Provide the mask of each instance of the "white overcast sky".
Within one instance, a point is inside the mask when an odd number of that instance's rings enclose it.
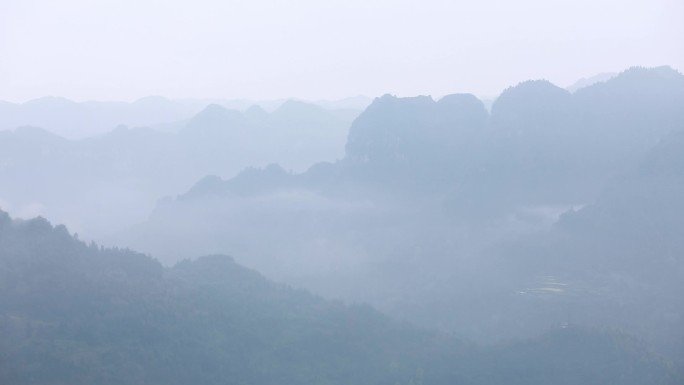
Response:
[[[498,0],[470,1],[422,0],[355,0],[339,1],[309,0],[59,0],[0,0],[0,99],[17,102],[48,95],[61,96],[76,100],[132,100],[153,94],[170,97],[271,99],[289,97],[308,99],[333,99],[362,94],[369,96],[391,93],[403,96],[422,94],[437,96],[457,92],[469,92],[490,97],[523,80],[545,78],[563,87],[595,73],[620,71],[634,65],[653,66],[666,64],[684,70],[684,0]]]

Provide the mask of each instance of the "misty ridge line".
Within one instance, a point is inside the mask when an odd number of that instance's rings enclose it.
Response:
[[[370,103],[370,99],[360,96],[330,101],[323,100],[311,102],[288,99],[265,101],[206,99],[170,99],[159,96],[147,96],[133,102],[97,101],[74,102],[63,97],[44,97],[21,103],[0,102],[0,130],[8,130],[23,126],[37,126],[70,139],[80,139],[103,134],[121,125],[133,127],[149,127],[166,132],[175,132],[194,116],[210,105],[218,105],[227,109],[239,111],[243,113],[252,107],[262,108],[271,114],[288,101],[315,105],[338,114],[353,114],[356,110],[361,110]]]
[[[131,197],[131,204],[140,208],[138,212],[150,211],[155,200],[174,192],[183,191],[207,174],[230,177],[246,167],[264,167],[269,164],[279,164],[286,169],[302,172],[320,161],[334,161],[345,158],[345,146],[348,150],[355,138],[346,132],[359,112],[352,110],[340,110],[336,113],[305,103],[288,101],[270,114],[255,105],[241,113],[215,105],[208,106],[188,121],[184,120],[163,128],[170,136],[154,129],[140,129],[126,130],[123,126],[104,135],[67,144],[43,134],[39,129],[22,128],[15,132],[16,140],[29,142],[38,140],[44,142],[40,157],[51,157],[54,151],[58,163],[66,160],[64,167],[80,167],[66,164],[88,159],[91,164],[85,172],[91,179],[96,173],[113,174],[129,179],[123,184],[140,183],[148,198]],[[31,199],[30,193],[23,198],[15,199],[0,195],[0,200],[8,205],[17,200],[22,203],[7,207],[20,215],[46,215],[56,219],[63,218],[63,214],[43,210],[48,206],[42,199]],[[481,128],[495,128],[501,112],[495,117],[473,96],[470,107],[459,107],[457,102],[449,107],[446,96],[434,103],[449,108],[470,108],[482,117],[479,122],[457,121],[450,124],[465,125],[474,124]],[[565,114],[572,114],[571,101],[586,93],[590,86],[579,89],[579,93],[571,98],[559,88],[547,82],[522,82],[506,91],[547,85],[555,91],[556,98],[565,99]],[[111,233],[116,227],[121,228],[125,222],[143,221],[144,217],[137,213],[137,219],[116,219],[121,213],[112,212],[114,226],[106,227],[107,218],[98,219],[104,224],[87,227],[99,228],[93,234]],[[611,78],[612,74],[603,74],[589,80],[581,79],[578,85],[601,84]],[[166,171],[159,175],[159,168],[165,165],[177,168],[174,179]],[[158,187],[150,186],[149,178],[156,179],[161,177],[167,180]],[[651,70],[664,76],[674,70],[662,67]],[[156,154],[144,154],[150,146],[162,147]],[[147,164],[146,170],[131,170],[138,164]],[[105,194],[106,186],[100,186],[94,194]],[[352,161],[354,157],[353,151],[346,153],[346,161]],[[463,137],[458,140],[463,143],[474,139],[470,133],[470,138]],[[624,73],[635,73],[644,69],[635,68]],[[98,169],[96,164],[108,164],[104,169]],[[83,227],[73,223],[73,227],[83,232]],[[59,157],[59,153],[72,153],[66,157]],[[4,136],[12,136],[11,131],[5,131]],[[142,172],[147,177],[142,179],[138,176]],[[111,186],[116,190],[121,183]],[[361,134],[370,130],[360,130]]]
[[[678,297],[681,262],[674,250],[683,250],[677,234],[684,226],[681,222],[681,134],[684,117],[684,76],[668,67],[651,69],[632,68],[605,82],[584,88],[573,94],[545,81],[527,81],[507,90],[497,100],[490,113],[474,95],[454,94],[435,101],[429,97],[398,98],[387,94],[377,99],[351,124],[342,160],[318,163],[304,172],[292,173],[276,165],[247,169],[234,178],[206,177],[179,197],[161,200],[147,220],[109,241],[148,252],[167,264],[197,255],[222,252],[276,280],[307,288],[326,297],[366,302],[397,318],[485,343],[532,336],[562,323],[621,328],[646,339],[669,357],[678,357],[678,343],[671,340],[681,325]],[[648,303],[657,303],[659,314],[675,314],[672,318],[647,321],[638,315]],[[473,304],[473,291],[481,302]],[[655,195],[660,203],[650,204]]]
[[[556,121],[565,119],[572,113],[569,93],[547,82],[539,81],[524,82],[504,93],[493,109],[493,113],[489,114],[475,96],[459,95],[443,98],[436,102],[428,97],[404,98],[395,98],[388,96],[376,99],[375,103],[363,114],[371,117],[375,109],[383,113],[386,108],[390,112],[389,118],[394,120],[373,122],[366,119],[357,120],[355,129],[347,136],[343,127],[340,131],[338,145],[346,140],[346,156],[339,165],[334,166],[324,163],[314,166],[306,173],[295,177],[301,179],[312,179],[309,184],[313,183],[316,189],[320,188],[320,175],[345,173],[350,174],[345,178],[364,181],[358,178],[370,178],[371,185],[401,179],[402,168],[413,163],[412,167],[418,167],[415,171],[429,176],[429,173],[424,173],[431,165],[450,164],[456,174],[443,175],[437,174],[441,179],[460,178],[472,179],[476,182],[470,184],[476,187],[479,183],[477,179],[483,177],[471,173],[474,169],[482,168],[483,162],[488,163],[488,159],[478,159],[478,152],[486,155],[496,149],[490,147],[492,143],[487,142],[477,151],[473,151],[477,148],[470,144],[474,138],[476,143],[482,140],[474,137],[479,128],[491,127],[498,130],[497,125],[512,125],[501,132],[504,138],[513,138],[520,136],[521,128],[533,128],[538,125],[557,125]],[[138,130],[117,130],[110,135],[119,142],[114,141],[112,145],[104,145],[99,152],[105,153],[105,162],[111,162],[107,158],[113,158],[116,162],[101,170],[95,169],[88,171],[97,181],[97,175],[116,175],[120,178],[138,174],[137,179],[111,182],[103,187],[109,191],[114,187],[114,196],[108,197],[107,192],[101,188],[83,194],[105,197],[105,205],[120,199],[123,194],[117,196],[116,192],[126,192],[126,190],[116,186],[129,185],[134,190],[157,189],[148,193],[147,204],[134,212],[138,221],[144,221],[147,214],[151,210],[155,200],[171,191],[180,191],[193,184],[203,175],[210,174],[223,175],[227,174],[225,165],[242,158],[241,163],[255,165],[254,161],[245,159],[250,154],[238,152],[245,148],[244,141],[236,146],[235,133],[241,131],[237,128],[245,128],[252,131],[251,123],[264,117],[258,109],[253,109],[242,115],[217,106],[210,106],[197,116],[178,134],[182,139],[182,144],[185,148],[184,159],[173,161],[173,154],[179,153],[177,145],[169,145],[166,155],[155,154],[150,158],[136,159],[136,153],[144,154],[154,145],[158,145],[160,136],[149,132],[145,133]],[[519,202],[515,204],[526,204],[567,205],[584,204],[593,200],[602,183],[602,179],[619,171],[623,167],[611,157],[624,157],[626,153],[612,153],[603,166],[609,168],[601,170],[598,163],[591,172],[600,172],[595,177],[599,182],[576,184],[589,186],[584,190],[567,189],[568,192],[576,194],[563,197],[560,201],[532,202]],[[292,184],[291,179],[276,167],[271,167],[263,171],[267,177],[262,178],[257,171],[249,183],[263,183],[259,180],[266,180],[266,192],[270,188],[278,188],[278,184],[268,180],[275,178]],[[637,68],[627,71],[620,79],[614,80],[619,84],[618,80],[623,83],[631,77],[646,75],[666,78],[674,76],[677,72],[666,68],[646,70]],[[542,117],[540,122],[525,123],[526,127],[515,127],[521,124],[515,121],[521,108],[537,109],[551,115]],[[415,135],[412,140],[419,147],[402,147],[400,143],[383,141],[385,136],[392,140],[393,131],[384,131],[388,128],[394,131],[394,126],[398,127],[397,133],[404,135]],[[534,100],[530,106],[517,107],[505,101],[516,93],[516,98],[526,98],[527,93]],[[527,149],[515,149],[516,143],[508,139],[505,145],[515,150],[507,155],[513,163],[525,167],[531,166],[519,162],[524,159],[517,159],[516,151]],[[104,215],[100,210],[99,218],[108,225],[123,211],[115,208],[111,213]],[[415,163],[427,150],[439,155],[438,158],[430,159],[422,165]],[[450,136],[449,130],[441,131],[444,124],[462,128],[455,137],[443,136],[446,132]],[[165,168],[169,164],[175,164],[173,177],[159,173],[160,169]],[[311,164],[321,159],[311,155],[309,160],[301,162],[303,170]],[[235,158],[212,157],[211,153],[230,152]],[[175,187],[159,183],[159,176],[171,179]],[[465,194],[466,200],[474,198],[467,194],[481,194],[476,189],[470,193],[467,189],[458,194]],[[445,113],[452,114],[446,121],[431,118]],[[431,187],[431,183],[425,183],[426,188],[439,190],[445,188],[440,183]],[[133,221],[129,218],[123,218],[118,221],[121,226],[127,226]],[[202,189],[199,184],[186,195],[192,196]],[[141,196],[131,196],[131,203],[138,203],[143,200]],[[135,149],[131,154],[121,153],[121,149],[128,147]],[[200,159],[204,162],[188,166],[188,160]],[[503,204],[501,209],[506,210],[505,205],[510,205],[514,202],[494,202],[498,205]],[[641,143],[643,138],[636,138],[638,143],[648,148],[650,142]],[[68,164],[59,166],[58,169],[78,168]],[[273,147],[281,147],[284,142],[276,139]],[[359,174],[358,166],[362,168],[364,164],[370,165],[367,169]],[[314,118],[312,127],[315,131],[320,128]],[[261,161],[263,165],[271,163],[280,163],[276,160]],[[560,125],[561,131],[569,131],[572,127]],[[541,132],[528,129],[528,134],[537,135]],[[254,146],[259,146],[261,138],[255,138]],[[187,167],[183,183],[179,181],[184,174],[183,167]],[[27,195],[25,190],[18,193],[24,199]],[[81,186],[89,186],[93,181],[85,181]],[[233,170],[241,170],[244,166],[236,165]],[[542,97],[535,100],[535,93],[541,93]],[[98,208],[103,205],[103,201],[94,203]],[[76,198],[77,205],[82,205],[82,199]],[[94,159],[90,161],[95,165],[102,163]],[[141,169],[140,164],[145,164],[150,169]],[[234,184],[241,184],[240,180],[246,178],[237,178]],[[555,180],[570,185],[572,181]],[[518,194],[526,195],[530,192],[522,190]],[[621,145],[634,146],[633,141]],[[303,105],[295,103],[289,103],[295,107]],[[78,155],[76,162],[80,162],[82,155]],[[345,156],[334,156],[331,161]],[[569,137],[564,139],[575,140],[582,139]],[[30,201],[28,208],[36,207]],[[457,210],[463,210],[465,207],[453,207]],[[86,212],[97,211],[87,207]],[[73,207],[69,207],[68,211],[75,211]],[[158,164],[159,169],[154,167],[154,162]],[[417,127],[419,131],[409,132]],[[591,88],[587,91],[591,98]],[[612,132],[605,132],[610,135],[617,134]],[[542,185],[534,188],[547,188]],[[548,144],[541,142],[543,148]],[[461,157],[454,160],[453,155]],[[399,185],[401,191],[405,186]],[[454,116],[450,111],[456,111]],[[379,138],[373,136],[379,133]],[[437,135],[431,138],[427,135]],[[254,148],[248,148],[251,153]],[[348,171],[354,168],[358,169],[354,171]],[[428,179],[423,182],[433,182]],[[531,181],[537,184],[541,181]],[[552,193],[558,195],[558,190]],[[44,156],[44,147],[41,152]],[[550,197],[541,197],[548,200]],[[216,145],[212,148],[206,146]],[[51,217],[60,215],[47,215]],[[407,127],[405,122],[410,122]],[[511,193],[516,193],[514,188]],[[553,114],[559,114],[555,118]],[[568,159],[574,162],[578,160]],[[415,122],[410,121],[417,118]],[[406,129],[410,130],[402,133]],[[616,163],[617,167],[611,163]]]
[[[118,126],[141,127],[149,126],[164,131],[172,131],[206,107],[213,104],[233,110],[244,112],[251,107],[260,107],[271,113],[286,102],[291,101],[313,104],[331,110],[363,110],[369,105],[372,99],[364,96],[349,97],[337,100],[324,100],[310,101],[295,99],[283,99],[264,101],[254,101],[243,99],[171,99],[161,96],[146,96],[131,102],[113,101],[98,101],[92,100],[76,102],[63,97],[47,96],[26,101],[21,103],[0,101],[0,130],[9,130],[23,126],[37,126],[70,139],[79,139],[104,133]],[[592,77],[583,78],[566,88],[571,92],[614,77],[616,73],[603,73]],[[485,105],[490,109],[494,98],[484,98]],[[68,121],[59,124],[60,118]]]
[[[0,1],[0,265],[0,385],[684,385],[684,49],[684,4],[670,0],[545,2],[541,0],[460,2],[439,0],[411,1],[145,0]]]
[[[684,268],[684,75],[668,67],[634,68],[572,92],[542,80],[525,81],[505,90],[490,107],[472,94],[453,94],[441,98],[381,96],[355,115],[336,114],[317,105],[289,101],[271,113],[254,106],[242,112],[211,104],[172,132],[122,127],[102,136],[72,141],[33,127],[0,132],[0,199],[0,251],[0,329],[9,336],[0,376],[24,384],[35,372],[68,383],[92,382],[115,383],[110,373],[124,372],[123,382],[220,383],[229,377],[247,383],[327,383],[538,384],[559,383],[676,384],[681,381],[684,304],[681,297]],[[45,219],[18,220],[32,211],[63,225],[53,226]],[[105,246],[78,241],[69,231]]]

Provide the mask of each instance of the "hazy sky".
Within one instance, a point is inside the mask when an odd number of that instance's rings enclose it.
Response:
[[[506,87],[531,78],[546,78],[563,87],[580,78],[602,72],[619,71],[634,65],[652,66],[666,64],[684,70],[684,1],[680,0],[502,0],[470,1],[422,0],[351,0],[343,1],[301,0],[278,1],[272,0],[0,0],[0,99],[16,102],[47,95],[62,96],[77,100],[133,100],[143,96],[243,98],[262,99],[293,97],[308,99],[331,99],[361,94],[369,96],[392,93],[404,96],[420,94],[442,95],[455,92],[471,92],[481,95],[496,95]]]

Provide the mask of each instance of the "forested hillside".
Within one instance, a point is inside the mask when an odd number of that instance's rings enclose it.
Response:
[[[11,220],[7,214],[0,212],[0,331],[3,337],[0,346],[0,382],[15,384],[225,384],[271,384],[294,383],[327,384],[548,384],[549,380],[561,384],[676,384],[678,378],[667,362],[650,353],[638,340],[618,332],[595,331],[562,327],[530,341],[482,348],[443,333],[423,331],[390,319],[366,305],[347,305],[326,300],[267,280],[257,273],[236,264],[230,257],[216,255],[179,263],[167,269],[151,258],[133,251],[103,248],[74,239],[64,226],[52,227],[45,219]]]
[[[622,327],[646,340],[660,352],[681,361],[682,341],[677,330],[684,329],[680,292],[682,239],[681,148],[678,130],[684,128],[684,77],[672,68],[632,68],[611,79],[581,89],[573,94],[546,81],[527,81],[506,90],[493,105],[491,115],[473,95],[454,95],[435,101],[428,97],[400,98],[387,95],[378,99],[352,123],[343,160],[333,163],[319,163],[304,173],[291,173],[275,165],[246,170],[233,179],[205,178],[183,195],[160,203],[146,222],[121,235],[116,242],[151,252],[167,263],[199,253],[230,253],[240,262],[272,278],[308,288],[327,297],[367,302],[396,317],[486,343],[533,336],[562,323],[599,327]],[[654,316],[637,317],[645,311]]]

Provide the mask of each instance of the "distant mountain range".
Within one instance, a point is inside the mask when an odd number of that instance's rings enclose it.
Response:
[[[172,100],[158,96],[149,96],[131,103],[123,102],[106,102],[98,101],[76,102],[61,97],[46,97],[28,101],[20,104],[0,101],[0,130],[11,130],[23,126],[36,126],[63,137],[71,139],[80,139],[106,133],[121,125],[132,127],[150,127],[163,131],[174,132],[184,125],[185,121],[212,104],[220,105],[225,108],[243,111],[252,106],[260,106],[272,112],[289,100],[260,101],[240,100],[222,100],[218,99],[206,100],[190,99]],[[352,119],[370,103],[371,99],[360,96],[334,101],[322,101],[311,103],[329,110],[334,114]]]
[[[606,327],[618,325],[648,340],[659,351],[681,362],[684,338],[666,342],[684,323],[683,306],[675,293],[681,292],[684,247],[680,236],[684,211],[679,176],[680,132],[684,127],[684,76],[669,67],[652,68],[635,68],[572,93],[545,81],[529,81],[509,88],[497,99],[489,115],[481,102],[471,95],[454,95],[435,101],[428,97],[400,98],[388,95],[376,99],[352,124],[342,160],[316,164],[303,173],[291,173],[276,165],[248,170],[231,179],[205,177],[181,197],[161,201],[147,222],[119,235],[117,243],[152,253],[168,263],[200,253],[230,252],[241,263],[272,277],[334,297],[369,302],[396,317],[488,342],[531,335],[561,322]],[[657,317],[628,317],[649,307]]]
[[[389,184],[403,183],[402,190],[431,189],[438,192],[453,191],[469,202],[476,198],[489,199],[487,204],[496,203],[490,194],[500,194],[496,200],[510,201],[507,206],[525,204],[582,204],[594,200],[608,179],[633,166],[666,134],[681,127],[684,116],[684,76],[667,67],[653,69],[633,68],[608,81],[584,88],[573,94],[546,81],[527,81],[504,91],[488,114],[482,102],[471,95],[461,94],[447,96],[436,102],[429,97],[399,98],[388,95],[378,98],[352,123],[345,148],[345,157],[333,165],[320,164],[293,178],[322,183],[358,183],[384,189]],[[486,184],[488,191],[476,189]],[[325,188],[334,189],[340,186],[331,185]]]
[[[69,223],[73,228],[87,236],[100,236],[144,219],[159,198],[184,190],[209,173],[229,177],[249,166],[263,166],[276,162],[289,169],[301,171],[322,160],[332,161],[343,156],[347,130],[355,116],[354,110],[334,111],[302,102],[286,101],[271,113],[255,105],[243,112],[212,104],[181,124],[174,133],[148,128],[129,128],[122,125],[104,134],[77,140],[69,140],[41,128],[26,126],[0,132],[0,204],[7,210],[21,216],[47,215]],[[36,112],[37,118],[48,118]],[[71,117],[68,109],[61,112]]]
[[[214,103],[168,130],[120,127],[105,134],[81,140],[69,140],[40,128],[24,127],[0,132],[0,205],[15,216],[30,217],[41,214],[68,224],[83,237],[148,252],[169,265],[198,255],[225,254],[273,279],[306,288],[328,297],[367,302],[392,316],[483,342],[529,337],[560,324],[623,328],[682,366],[684,305],[676,294],[682,291],[682,230],[681,131],[684,127],[684,75],[668,67],[629,69],[611,78],[571,92],[543,80],[526,81],[504,91],[488,111],[483,102],[468,94],[448,95],[436,101],[426,96],[403,98],[387,95],[375,99],[359,116],[291,100],[272,110],[256,106],[237,111]],[[653,312],[653,317],[633,317],[640,312]]]
[[[574,93],[578,90],[598,83],[607,81],[619,74],[612,72],[605,72],[607,73],[602,73],[586,78],[582,78],[578,80],[575,83],[565,88],[569,91]]]

